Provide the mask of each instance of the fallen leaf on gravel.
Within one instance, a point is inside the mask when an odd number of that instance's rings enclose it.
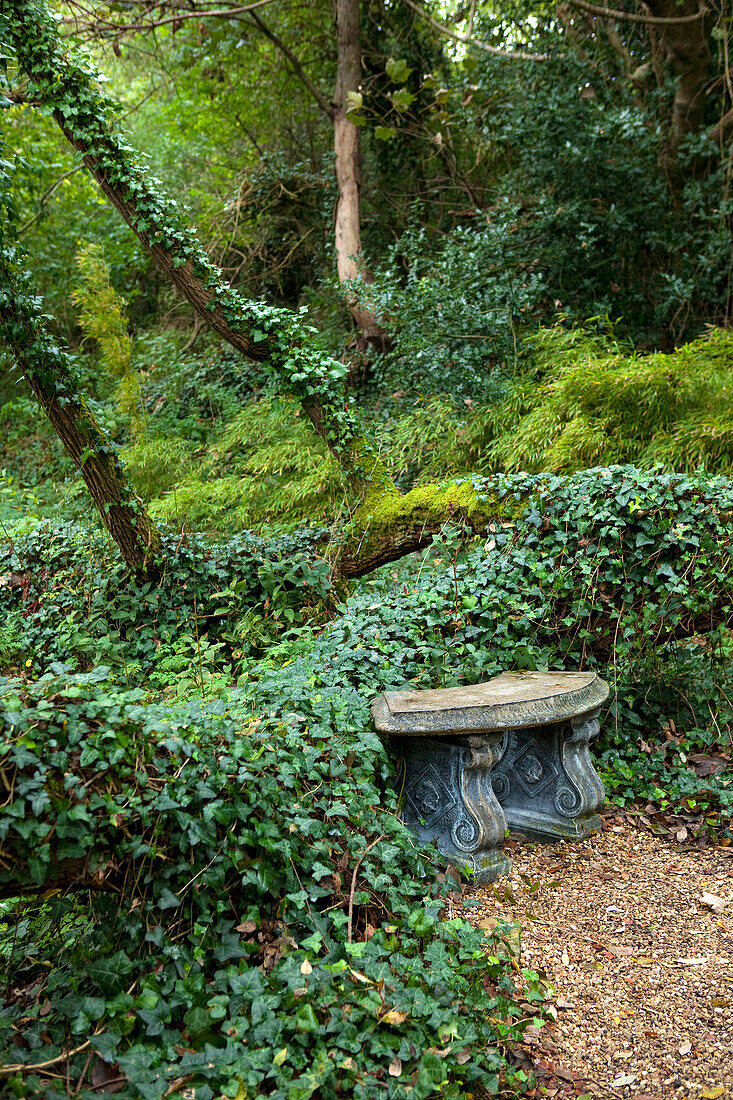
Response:
[[[559,1009],[569,1009],[574,1007],[575,1003],[562,998],[558,997],[556,1001],[556,1007]]]
[[[650,967],[654,965],[658,965],[658,961],[656,958],[646,957],[638,957],[633,960],[638,966],[644,967]],[[682,960],[678,960],[681,962]]]
[[[572,1083],[574,1080],[574,1076],[572,1072],[568,1069],[562,1066],[557,1066],[555,1070],[557,1076],[564,1080]]]
[[[401,1075],[402,1071],[402,1060],[397,1056],[395,1056],[389,1066],[388,1070],[389,1076],[397,1077]]]
[[[712,1087],[714,1088],[704,1089],[700,1094],[700,1100],[716,1100],[724,1095],[724,1088],[720,1087]]]
[[[682,827],[675,833],[677,841],[681,842],[686,839],[688,834],[686,827]]]
[[[629,957],[633,955],[633,951],[630,947],[622,946],[608,945],[606,949],[608,952],[620,958],[625,957]]]
[[[709,893],[703,893],[700,899],[703,905],[709,908],[716,914],[722,913],[723,911],[729,903],[729,901]]]
[[[694,957],[690,958],[681,958],[677,960],[680,964],[688,966],[699,966],[707,963],[707,957]]]
[[[612,1087],[620,1087],[632,1084],[636,1079],[637,1075],[627,1074],[623,1074],[614,1079],[611,1083]]]
[[[689,1053],[692,1049],[692,1045],[690,1041],[684,1041],[679,1048],[678,1053],[683,1056]]]

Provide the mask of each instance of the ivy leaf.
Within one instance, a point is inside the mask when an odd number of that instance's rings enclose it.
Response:
[[[161,891],[158,900],[158,909],[164,909],[175,908],[180,905],[180,900],[178,896],[171,891],[168,887],[164,886]]]

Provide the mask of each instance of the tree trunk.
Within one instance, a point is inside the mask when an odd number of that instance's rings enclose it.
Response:
[[[703,127],[710,58],[711,13],[695,21],[657,26],[665,56],[676,77],[676,86],[673,104],[670,136],[664,159],[664,163],[674,190],[680,190],[686,181],[688,172],[680,167],[678,156],[679,146],[685,138]],[[646,7],[655,18],[671,19],[694,15],[700,8],[699,0],[648,0]]]
[[[335,243],[339,281],[343,284],[359,281],[367,285],[373,278],[364,263],[362,255],[360,195],[361,179],[361,152],[360,129],[348,118],[349,92],[358,92],[361,81],[361,64],[359,0],[336,0],[336,15],[338,50],[337,75],[334,99],[334,144],[338,197],[335,216]],[[373,311],[361,304],[358,290],[348,289],[347,300],[351,313],[364,341],[383,349],[388,342],[388,337]]]
[[[68,357],[57,345],[46,329],[37,309],[39,300],[31,297],[18,274],[15,258],[10,250],[0,248],[0,338],[10,349],[41,407],[49,418],[66,451],[80,472],[98,509],[104,525],[118,546],[125,562],[132,571],[155,575],[162,552],[160,535],[126,476],[111,441],[97,421],[81,395]]]

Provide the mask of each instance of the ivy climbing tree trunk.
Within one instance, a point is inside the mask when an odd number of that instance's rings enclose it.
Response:
[[[80,393],[69,356],[60,349],[48,331],[39,310],[40,301],[29,295],[26,280],[18,264],[18,258],[13,249],[7,246],[0,249],[0,339],[9,347],[41,407],[48,417],[68,454],[80,472],[107,530],[117,544],[126,563],[132,571],[155,575],[161,558],[162,546],[159,533],[127,478],[111,441],[97,421]]]

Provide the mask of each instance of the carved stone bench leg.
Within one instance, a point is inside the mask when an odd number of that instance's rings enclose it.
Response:
[[[419,737],[397,738],[395,746],[403,757],[398,789],[402,791],[403,819],[423,843],[435,842],[441,853],[458,866],[468,865],[477,883],[491,882],[511,869],[511,860],[496,848],[503,843],[506,830],[506,817],[492,789],[491,773],[504,734],[498,732],[453,739],[434,739]]]
[[[589,753],[589,744],[599,733],[598,710],[563,723],[507,732],[500,761],[492,770],[493,789],[502,806],[510,828],[541,839],[580,839],[601,828],[601,821],[596,815],[604,803],[605,791]]]

